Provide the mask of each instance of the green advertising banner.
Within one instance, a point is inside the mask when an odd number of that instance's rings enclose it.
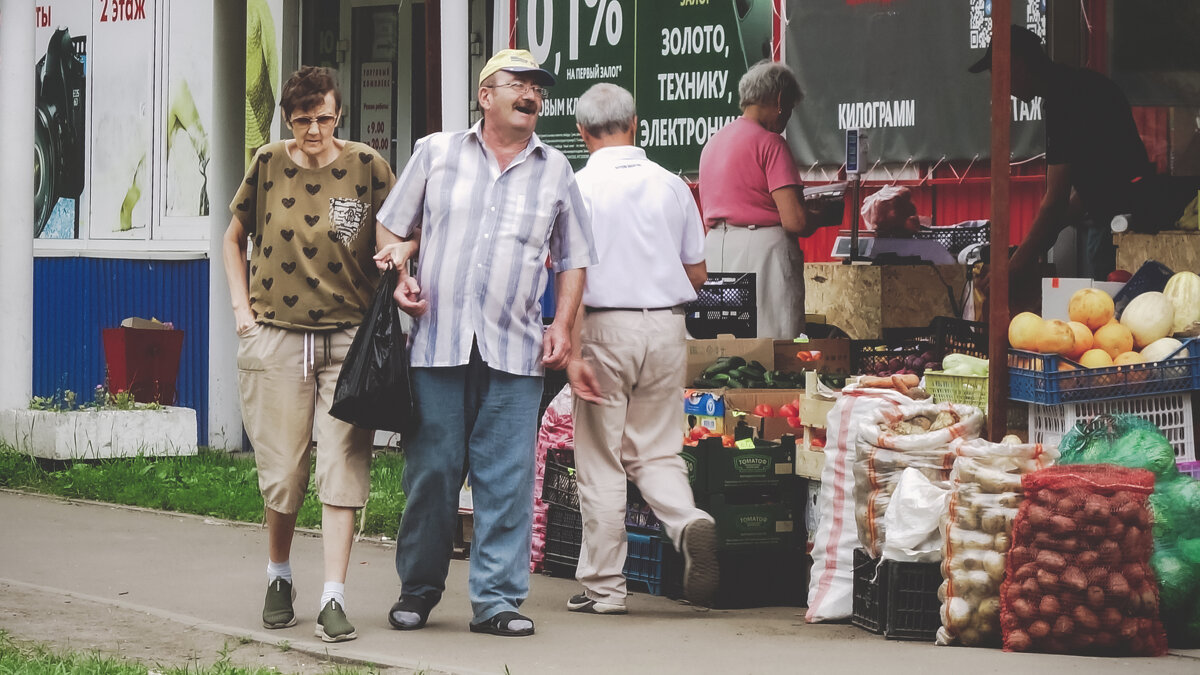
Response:
[[[740,115],[736,85],[749,66],[771,54],[772,0],[521,0],[518,6],[516,38],[519,46],[527,49],[559,80],[544,104],[537,134],[546,142],[563,151],[578,169],[588,157],[575,128],[575,105],[580,95],[597,82],[611,82],[632,91],[639,112],[638,141],[650,158],[673,171],[696,174],[700,152],[708,137]]]
[[[786,0],[785,60],[796,73],[806,95],[789,124],[787,137],[799,164],[840,165],[844,160],[845,130],[856,128],[867,132],[869,163],[985,159],[990,153],[990,75],[968,73],[966,68],[983,56],[991,35],[991,0]],[[1012,156],[1025,159],[1044,151],[1044,130],[1040,98],[1028,104],[1013,99]],[[1012,23],[1024,25],[1040,35],[1046,35],[1045,0],[1013,0]]]

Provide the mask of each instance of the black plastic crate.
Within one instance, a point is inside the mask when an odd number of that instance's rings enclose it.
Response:
[[[935,337],[929,328],[919,328],[900,331],[888,331],[884,340],[861,340],[855,339],[850,341],[850,372],[854,374],[872,374],[880,364],[886,366],[892,370],[896,370],[895,363],[889,364],[892,359],[899,359],[901,368],[905,367],[903,363],[907,357],[921,355],[926,352],[931,352],[935,359],[939,359],[944,355],[937,352]]]
[[[885,570],[879,570],[879,560],[871,558],[864,549],[856,548],[853,555],[853,582],[851,623],[874,634],[882,634],[886,626],[886,614],[883,608],[887,583],[887,576]]]
[[[935,317],[929,326],[934,335],[936,347],[941,356],[953,353],[958,353],[986,359],[989,355],[988,334],[988,323],[979,322],[949,317]]]
[[[933,240],[943,245],[951,253],[955,255],[968,246],[975,244],[985,244],[989,242],[990,234],[990,222],[983,221],[968,224],[934,227],[924,227],[912,236],[917,239]]]
[[[573,579],[576,573],[578,562],[578,557],[562,556],[546,553],[543,560],[543,572],[550,576]]]
[[[573,468],[553,461],[548,458],[545,466],[541,498],[544,503],[578,511],[579,505],[578,485]]]
[[[873,559],[862,549],[856,549],[853,558],[853,594],[851,623],[872,633],[881,634],[890,639],[933,641],[941,624],[937,591],[942,581],[940,563],[912,563]]]
[[[757,337],[757,311],[755,277],[754,273],[710,273],[705,283],[697,292],[697,299],[685,306],[685,325],[689,334],[695,339],[714,339],[719,334],[730,334],[742,338]]]
[[[886,608],[887,624],[884,635],[889,639],[933,641],[941,624],[940,613],[941,604],[937,596],[937,591],[943,580],[939,563],[903,563],[887,560],[886,565],[888,577],[885,604]]]
[[[578,561],[582,540],[582,518],[579,511],[562,507],[551,503],[547,510],[547,522],[545,555],[548,559],[552,555],[562,559]]]

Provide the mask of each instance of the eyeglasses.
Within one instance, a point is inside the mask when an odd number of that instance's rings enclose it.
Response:
[[[538,85],[530,85],[521,81],[514,81],[503,84],[495,85],[490,85],[486,88],[508,88],[518,95],[521,96],[531,92],[536,96],[540,98],[545,98],[549,93],[549,89]]]
[[[317,123],[321,129],[328,129],[334,126],[338,120],[338,116],[334,115],[321,115],[315,118],[309,117],[295,117],[289,123],[294,130],[307,131],[313,123]]]

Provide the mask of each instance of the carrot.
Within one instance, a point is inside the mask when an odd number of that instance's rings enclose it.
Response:
[[[862,387],[871,388],[894,388],[894,380],[890,377],[862,376],[859,381],[859,383]]]

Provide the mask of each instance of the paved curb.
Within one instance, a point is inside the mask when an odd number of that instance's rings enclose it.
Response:
[[[248,638],[267,647],[277,647],[282,640],[265,630],[249,629],[206,621],[198,618],[153,607],[4,578],[0,578],[0,583],[27,590],[67,598],[78,599],[127,611],[143,613],[158,618],[185,625],[188,629],[208,631],[236,639]],[[314,639],[308,640],[288,641],[291,650],[329,662],[366,668],[377,666],[401,668],[419,672],[471,675],[484,675],[484,671],[457,669],[453,666],[414,661],[374,652],[362,652],[350,654],[334,653],[331,649],[350,651],[350,643],[340,643],[336,646]]]

